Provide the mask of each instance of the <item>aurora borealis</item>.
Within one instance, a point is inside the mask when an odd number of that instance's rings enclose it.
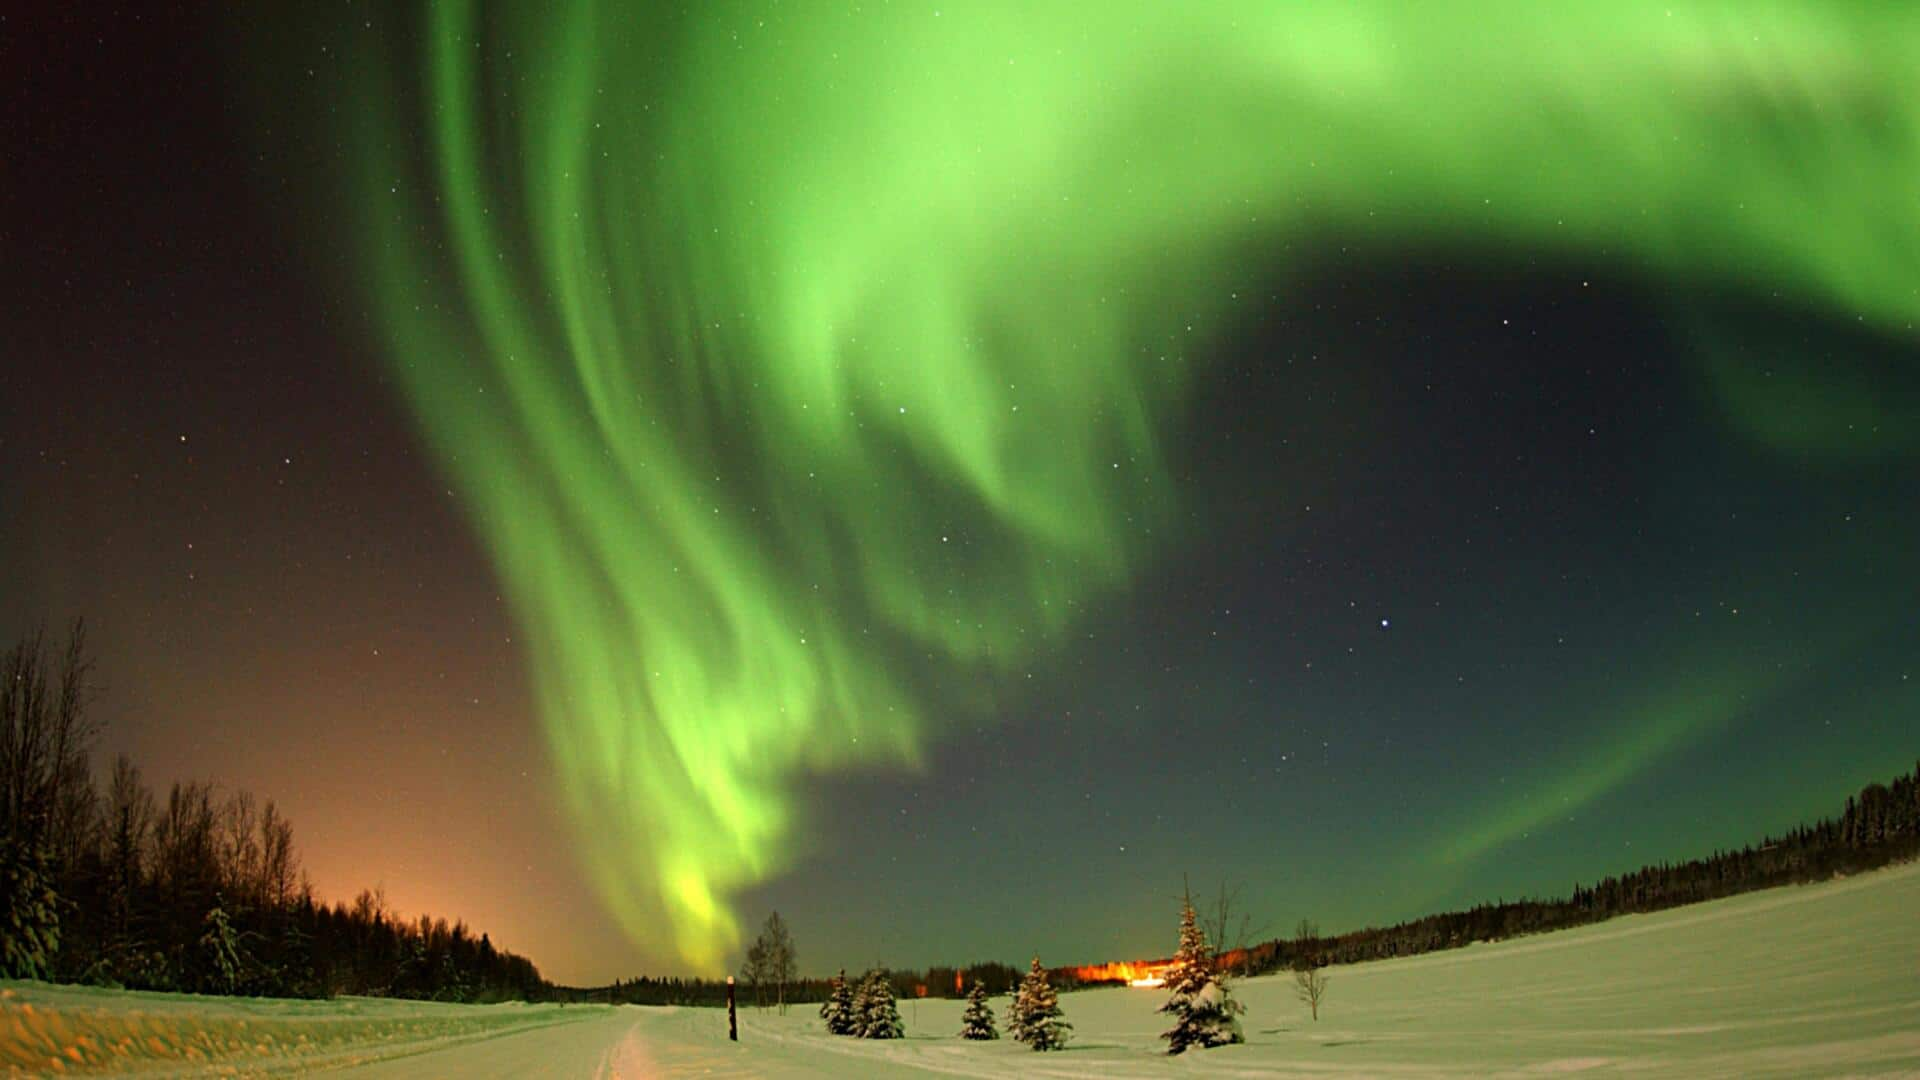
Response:
[[[1635,836],[1659,858],[1781,827],[1913,753],[1914,330],[1920,295],[1919,15],[1891,4],[1106,5],[708,3],[671,16],[606,1],[543,8],[452,3],[222,28],[245,56],[223,85],[264,211],[336,320],[326,342],[363,360],[318,365],[403,403],[411,430],[374,416],[382,446],[415,446],[486,555],[458,565],[499,581],[527,699],[467,736],[538,726],[573,865],[634,950],[599,978],[650,965],[720,971],[761,906],[776,904],[851,964],[877,939],[898,950],[1134,954],[1135,917],[1172,889],[1174,858],[1337,924],[1620,870]],[[1056,911],[1085,888],[1148,893],[1064,931],[1036,915],[1003,944],[956,900],[981,875],[998,887],[1038,874]],[[1208,803],[1230,818],[1197,842],[1176,823]],[[37,534],[8,540],[42,561],[75,558]],[[1718,758],[1685,798],[1648,798]],[[39,606],[93,594],[47,585]],[[948,928],[907,933],[910,911]]]

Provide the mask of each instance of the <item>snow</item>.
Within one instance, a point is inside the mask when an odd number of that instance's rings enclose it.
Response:
[[[1814,886],[1790,887],[1579,929],[1408,959],[1334,968],[1320,1022],[1313,1023],[1286,975],[1236,982],[1248,1043],[1168,1057],[1160,1040],[1164,991],[1115,988],[1060,995],[1076,1039],[1065,1052],[1035,1053],[1012,1041],[970,1042],[957,1038],[964,1001],[902,1000],[907,1039],[881,1042],[826,1036],[813,1006],[741,1014],[741,1043],[727,1043],[724,1012],[707,1009],[441,1005],[356,999],[325,1002],[238,1000],[0,983],[0,1062],[18,1075],[74,1074],[271,1075],[344,1065],[347,1076],[1048,1076],[1535,1076],[1568,1073],[1751,1077],[1920,1073],[1920,865],[1909,865]]]

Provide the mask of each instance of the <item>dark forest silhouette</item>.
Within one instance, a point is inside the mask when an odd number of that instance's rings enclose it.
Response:
[[[125,755],[115,761],[105,791],[94,784],[88,752],[98,728],[86,718],[90,670],[83,628],[77,622],[64,648],[53,654],[43,633],[32,634],[0,658],[0,927],[0,975],[151,990],[294,997],[365,994],[450,1001],[484,1001],[539,997],[545,985],[531,961],[496,948],[487,936],[427,915],[408,921],[388,910],[381,891],[363,891],[351,904],[318,902],[300,867],[291,825],[270,799],[261,805],[245,790],[220,795],[210,783],[176,781],[160,800]]]

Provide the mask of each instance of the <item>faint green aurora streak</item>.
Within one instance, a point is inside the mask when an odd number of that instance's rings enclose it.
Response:
[[[712,971],[738,936],[729,897],[789,866],[805,833],[795,791],[807,773],[916,763],[938,723],[892,659],[929,658],[965,677],[1032,661],[1088,601],[1125,585],[1174,502],[1157,447],[1232,285],[1290,238],[1331,233],[1370,241],[1501,243],[1626,262],[1658,274],[1714,277],[1903,328],[1919,306],[1920,15],[1902,5],[1332,4],[1106,4],[1096,25],[1083,4],[699,5],[698,20],[635,14],[618,5],[432,6],[421,35],[397,31],[347,88],[363,268],[398,378],[488,544],[528,640],[540,707],[586,866],[635,941]],[[1680,740],[1665,713],[1620,743],[1657,749]],[[1564,782],[1587,800],[1632,767]]]

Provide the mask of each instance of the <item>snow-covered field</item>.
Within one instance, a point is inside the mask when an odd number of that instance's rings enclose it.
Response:
[[[809,1007],[781,1016],[744,1012],[740,1044],[726,1042],[724,1014],[715,1010],[531,1006],[442,1006],[357,999],[323,1003],[233,1000],[98,991],[23,983],[0,984],[0,1059],[19,1074],[265,1075],[339,1068],[360,1076],[1008,1076],[1311,1075],[1392,1076],[1593,1073],[1688,1076],[1920,1075],[1920,866],[1911,865],[1815,886],[1785,888],[1581,929],[1404,960],[1336,968],[1320,1022],[1312,1022],[1283,977],[1246,980],[1236,990],[1247,1006],[1248,1044],[1168,1058],[1160,1052],[1159,991],[1108,989],[1061,996],[1077,1036],[1068,1051],[1041,1055],[1009,1042],[967,1043],[957,1039],[961,1001],[903,1001],[908,1039],[884,1043],[826,1037]]]

